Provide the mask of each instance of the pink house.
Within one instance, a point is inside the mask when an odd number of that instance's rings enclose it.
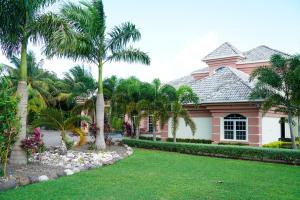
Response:
[[[269,59],[274,54],[280,54],[286,57],[290,55],[262,45],[248,51],[242,52],[230,44],[226,42],[202,59],[208,66],[208,67],[195,71],[186,76],[168,83],[176,87],[183,85],[189,85],[199,97],[201,101],[200,107],[196,108],[192,105],[186,106],[190,114],[196,124],[197,130],[194,137],[189,128],[185,126],[183,120],[180,120],[180,124],[177,134],[178,138],[212,139],[215,143],[224,142],[231,142],[244,143],[253,146],[261,146],[264,144],[275,141],[283,137],[290,137],[287,124],[281,119],[286,117],[284,114],[271,112],[265,113],[260,109],[262,100],[250,100],[249,96],[255,83],[249,81],[249,76],[252,71],[257,68],[264,65],[269,65]],[[146,133],[150,133],[156,130],[162,138],[172,137],[171,132],[168,128],[170,125],[170,121],[163,130],[153,126],[151,116],[147,119],[142,121],[141,128]]]

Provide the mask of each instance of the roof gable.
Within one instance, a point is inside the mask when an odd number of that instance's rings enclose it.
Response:
[[[249,101],[249,99],[253,84],[249,82],[249,75],[238,70],[228,67],[222,67],[216,71],[216,73],[211,76],[205,78],[201,80],[195,81],[190,84],[193,90],[199,97],[202,103],[230,102],[242,102]]]
[[[255,62],[262,61],[269,61],[272,55],[277,54],[281,55],[287,58],[287,57],[291,56],[290,55],[277,50],[271,48],[264,45],[262,45],[248,51],[244,52],[245,57],[246,58],[238,62],[238,64]]]
[[[244,57],[244,56],[241,51],[240,51],[232,45],[230,43],[226,42],[220,46],[212,52],[206,56],[201,60],[205,61],[210,60],[223,58],[230,57],[238,56],[240,57]]]

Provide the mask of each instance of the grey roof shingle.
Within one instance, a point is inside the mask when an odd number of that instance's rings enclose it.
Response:
[[[241,102],[250,101],[249,98],[253,85],[253,84],[249,82],[249,76],[245,73],[235,69],[228,67],[222,67],[217,70],[216,73],[211,76],[207,77],[203,79],[192,82],[191,86],[193,90],[199,97],[202,103],[230,102]]]
[[[220,46],[212,52],[203,58],[202,60],[205,61],[213,59],[217,59],[222,58],[236,56],[244,57],[244,56],[241,51],[240,51],[232,45],[230,43],[226,42]]]
[[[277,50],[271,48],[264,45],[262,45],[250,50],[243,53],[245,57],[244,59],[238,62],[238,64],[255,62],[260,61],[269,61],[272,55],[277,54],[281,55],[285,57],[289,57],[290,55]]]
[[[194,80],[192,76],[191,75],[187,75],[187,76],[182,77],[178,79],[168,82],[167,84],[174,86],[172,87],[178,88],[183,85],[191,85],[191,82],[195,81]]]

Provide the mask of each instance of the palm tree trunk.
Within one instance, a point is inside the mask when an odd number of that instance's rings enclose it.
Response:
[[[139,139],[140,134],[139,127],[140,126],[136,126],[136,139]]]
[[[20,119],[20,128],[18,137],[16,142],[11,153],[10,159],[10,163],[13,164],[18,165],[27,164],[27,157],[25,152],[21,147],[21,141],[26,138],[27,118],[27,105],[28,101],[27,80],[27,42],[23,42],[21,52],[20,76],[21,78],[18,84],[17,92],[17,96],[19,97],[18,111],[17,115]]]
[[[99,62],[98,71],[99,69],[98,80],[98,90],[96,104],[96,124],[97,128],[96,139],[95,144],[97,149],[102,149],[102,150],[106,148],[104,133],[104,100],[103,89],[102,70],[102,62],[103,61]]]
[[[298,146],[300,149],[300,112],[298,115],[298,139],[299,143]]]
[[[152,132],[153,136],[153,141],[154,141],[158,140],[156,138],[156,130],[154,130],[153,134]]]
[[[290,131],[291,138],[292,142],[292,148],[295,149],[297,148],[295,140],[295,138],[293,130],[292,119],[292,115],[290,110],[289,108],[288,115],[288,120]]]

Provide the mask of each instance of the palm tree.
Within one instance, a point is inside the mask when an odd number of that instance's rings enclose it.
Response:
[[[105,149],[106,147],[104,139],[104,108],[103,85],[102,75],[104,63],[118,61],[123,61],[131,63],[137,62],[148,65],[150,64],[150,59],[148,55],[140,50],[132,47],[128,47],[128,43],[140,40],[141,35],[135,25],[129,22],[124,23],[119,26],[114,27],[110,32],[106,33],[106,28],[105,15],[102,0],[94,0],[90,2],[82,2],[78,5],[71,3],[65,4],[60,13],[60,15],[64,20],[68,21],[72,28],[72,31],[67,33],[62,30],[56,33],[50,40],[50,44],[46,49],[46,53],[50,56],[58,55],[75,59],[75,60],[80,59],[91,62],[98,66],[98,86],[96,106],[96,120],[97,126],[96,147],[99,149]]]
[[[286,58],[280,55],[273,55],[270,60],[271,66],[263,66],[254,70],[251,76],[251,80],[255,80],[256,84],[251,94],[251,99],[256,99],[261,98],[265,100],[262,104],[262,108],[265,112],[275,107],[275,112],[282,112],[288,114],[288,120],[292,142],[292,145],[295,150],[297,148],[293,128],[293,116],[295,116],[297,111],[299,108],[296,103],[297,94],[296,90],[299,90],[299,78],[295,72],[299,70],[299,61],[295,62],[292,58]]]
[[[97,88],[97,84],[93,77],[91,73],[84,68],[84,66],[81,66],[77,65],[70,69],[69,72],[65,73],[63,79],[60,83],[60,87],[61,91],[59,95],[57,97],[58,100],[67,100],[65,101],[74,103],[75,99],[78,98],[83,98],[87,100],[91,98],[95,93]]]
[[[199,104],[199,98],[192,90],[189,86],[180,86],[177,91],[173,86],[169,85],[165,85],[162,87],[158,87],[157,96],[152,107],[153,111],[153,120],[156,125],[158,121],[162,130],[164,126],[171,118],[171,130],[173,137],[174,142],[176,142],[176,135],[179,124],[180,117],[184,120],[186,125],[190,127],[193,135],[194,135],[196,130],[196,126],[184,105],[191,103],[196,106]],[[153,85],[158,85],[158,80],[157,82]],[[154,135],[153,139],[156,140],[155,135]]]
[[[179,124],[180,117],[181,118],[182,118],[187,126],[189,126],[192,132],[193,135],[193,137],[196,131],[196,126],[194,122],[191,118],[188,112],[183,106],[180,102],[176,102],[171,105],[171,109],[170,113],[171,117],[171,130],[173,137],[173,141],[176,142],[176,135]]]
[[[83,120],[89,123],[91,123],[91,119],[89,117],[75,114],[70,112],[66,112],[58,109],[50,108],[46,108],[48,109],[43,110],[38,118],[33,122],[33,126],[36,127],[45,126],[52,129],[60,131],[62,139],[63,142],[67,142],[66,132],[71,132],[80,136],[80,140],[79,145],[83,144],[85,141],[85,135],[81,128],[76,126],[75,123],[79,121],[83,121]]]
[[[1,48],[6,55],[10,57],[12,54],[21,53],[20,72],[19,71],[20,77],[18,85],[17,94],[20,99],[18,107],[18,117],[19,115],[21,125],[18,140],[11,154],[10,162],[16,164],[27,164],[26,154],[21,147],[21,140],[25,138],[26,134],[27,110],[28,93],[27,92],[27,49],[28,41],[37,42],[39,38],[47,39],[56,30],[63,26],[66,27],[63,21],[59,20],[57,16],[51,13],[43,13],[42,9],[56,1],[54,0],[37,0],[33,1],[25,0],[1,0],[0,13],[0,38]]]
[[[36,114],[51,104],[54,104],[55,101],[54,96],[58,91],[57,85],[58,79],[55,74],[43,69],[43,60],[37,61],[35,56],[33,52],[29,51],[27,55],[27,76],[28,98],[28,104],[27,109],[28,113]],[[19,72],[21,67],[21,59],[15,56],[10,57],[10,61],[13,65],[13,67],[5,66],[8,72],[9,79],[12,83],[12,90],[16,91],[18,84],[18,80],[20,80],[20,76]]]

